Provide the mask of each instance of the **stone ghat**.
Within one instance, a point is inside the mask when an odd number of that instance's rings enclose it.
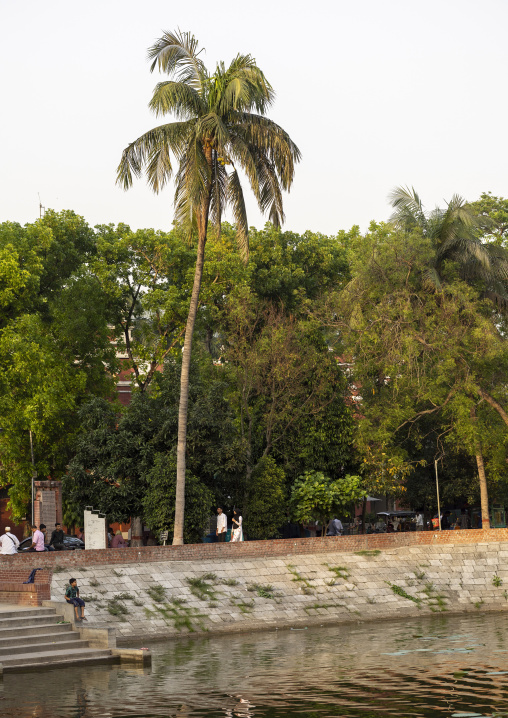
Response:
[[[0,569],[8,567],[13,568],[40,566],[51,568],[55,565],[68,568],[81,566],[120,563],[150,563],[158,561],[199,561],[262,558],[274,558],[292,555],[319,554],[337,551],[342,552],[357,552],[361,550],[385,550],[389,548],[408,546],[423,546],[508,541],[508,529],[409,532],[397,534],[381,534],[260,541],[250,541],[239,543],[189,544],[182,546],[158,546],[123,549],[94,550],[19,554],[15,556],[0,556]]]
[[[176,636],[205,631],[225,632],[294,627],[319,624],[419,616],[436,612],[474,612],[508,610],[508,540],[468,544],[445,545],[437,541],[431,546],[417,545],[396,547],[308,553],[291,553],[290,541],[283,542],[289,550],[284,557],[257,556],[247,560],[238,552],[225,558],[211,557],[204,559],[105,564],[72,566],[72,575],[78,579],[82,597],[86,599],[90,626],[114,626],[120,641]],[[53,573],[51,589],[52,600],[62,602],[69,571]]]

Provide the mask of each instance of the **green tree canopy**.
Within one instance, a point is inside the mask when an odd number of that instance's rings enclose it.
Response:
[[[319,521],[324,535],[330,519],[338,515],[349,515],[353,505],[359,503],[367,493],[361,486],[361,477],[348,475],[340,479],[333,480],[318,471],[309,471],[298,478],[292,487],[290,502],[292,516],[297,523],[309,523]]]

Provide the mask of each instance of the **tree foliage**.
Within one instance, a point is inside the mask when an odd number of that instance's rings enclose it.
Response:
[[[361,486],[361,477],[347,474],[344,478],[334,480],[319,471],[309,471],[298,478],[293,485],[291,492],[290,505],[293,518],[296,522],[303,523],[319,522],[325,531],[330,519],[339,514],[343,516],[350,514],[353,505],[360,502],[367,493]]]
[[[145,521],[152,531],[157,535],[162,531],[172,532],[174,528],[175,497],[176,485],[176,459],[173,452],[168,454],[158,453],[154,456],[153,465],[147,477],[147,483],[142,502],[142,511]],[[213,493],[196,477],[188,472],[186,479],[186,500],[187,510],[185,515],[184,534],[185,543],[195,543],[201,541],[204,534],[207,523],[212,512],[213,500]]]

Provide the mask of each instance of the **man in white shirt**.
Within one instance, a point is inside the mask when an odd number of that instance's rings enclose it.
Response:
[[[11,527],[5,527],[5,532],[0,538],[0,542],[1,546],[0,550],[0,554],[5,555],[12,555],[17,553],[17,549],[19,545],[19,542],[16,536],[10,533]]]
[[[222,508],[219,507],[217,510],[217,525],[216,534],[219,542],[225,542],[227,533],[227,516],[223,513]]]

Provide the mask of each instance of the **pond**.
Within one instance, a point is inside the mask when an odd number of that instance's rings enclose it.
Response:
[[[174,640],[152,644],[153,662],[151,669],[128,669],[116,666],[61,669],[5,676],[0,691],[0,718],[150,718],[155,717],[216,718],[296,718],[422,716],[461,718],[485,716],[508,716],[508,614],[477,614],[458,617],[441,614],[402,622],[373,622],[347,626],[327,626]]]

